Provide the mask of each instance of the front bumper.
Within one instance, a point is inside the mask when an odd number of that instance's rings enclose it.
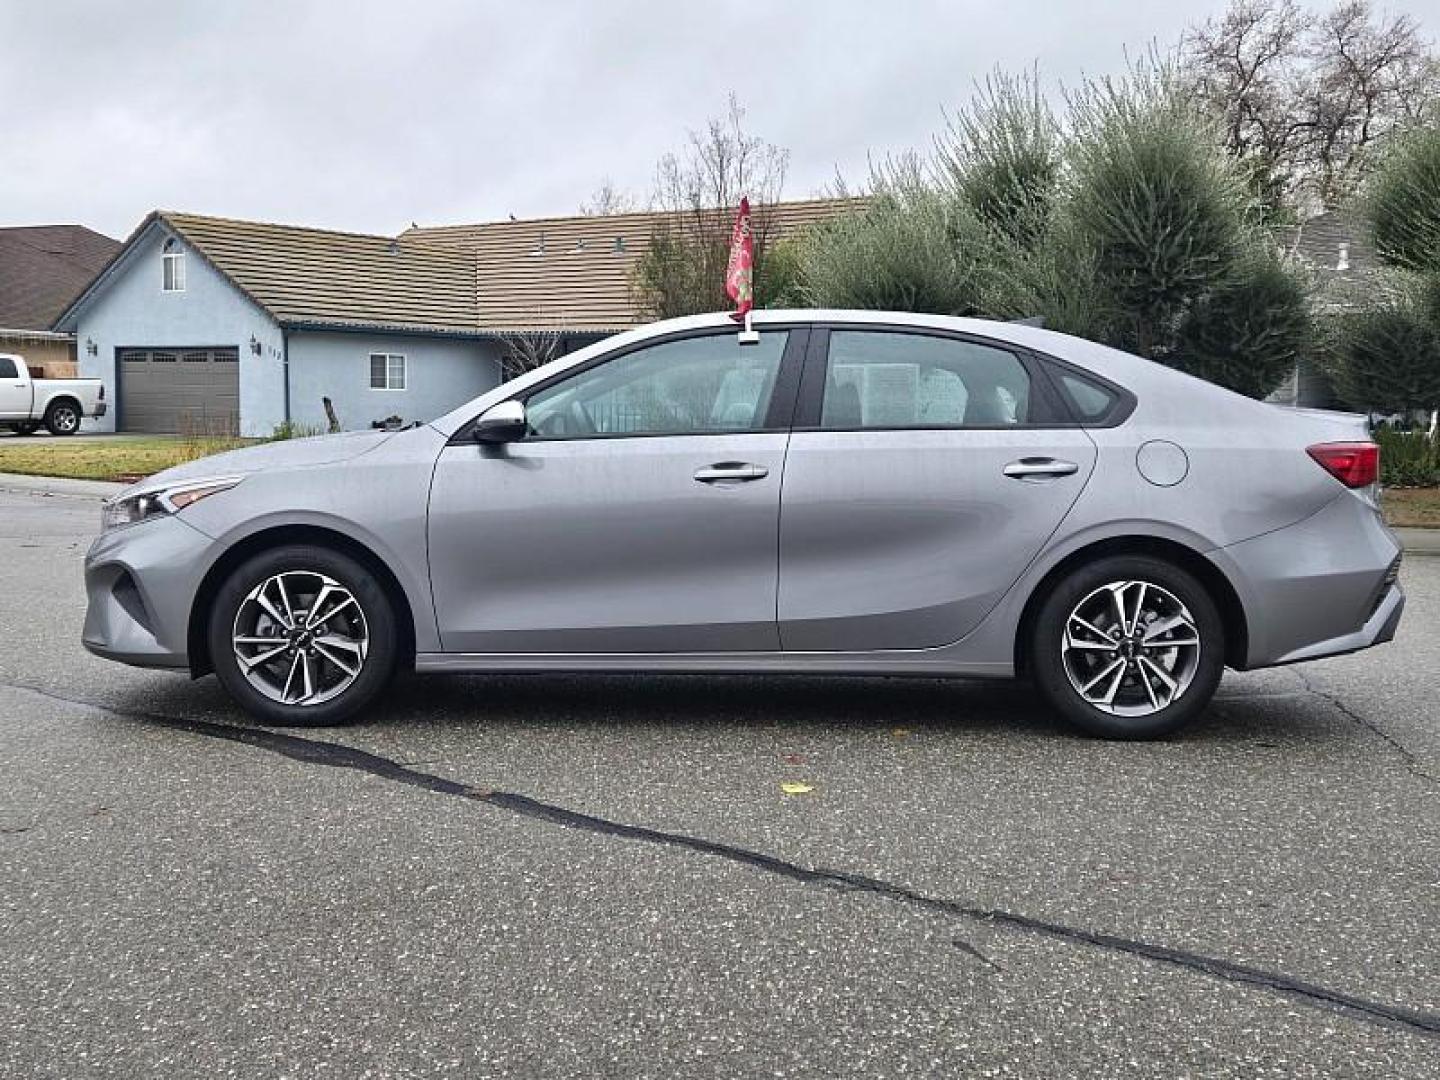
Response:
[[[138,666],[170,668],[188,667],[188,628],[191,605],[209,564],[214,541],[172,515],[115,530],[98,538],[86,556],[85,579],[88,602],[81,643],[95,655]]]

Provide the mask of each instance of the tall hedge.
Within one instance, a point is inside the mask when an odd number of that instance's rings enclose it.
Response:
[[[1177,334],[1186,311],[1228,280],[1245,238],[1246,189],[1242,178],[1221,151],[1207,120],[1176,91],[1164,70],[1139,72],[1125,80],[1092,82],[1072,103],[1071,120],[1074,128],[1069,155],[1071,189],[1064,209],[1074,226],[1071,240],[1093,250],[1096,274],[1122,316],[1109,343],[1162,362],[1175,350]]]
[[[981,85],[972,101],[954,114],[938,144],[938,173],[941,179],[983,224],[1001,238],[1032,251],[1046,239],[1061,174],[1063,145],[1061,131],[1033,71],[1017,78],[998,70]]]
[[[1363,201],[1373,231],[1377,252],[1383,261],[1400,269],[1427,275],[1440,275],[1440,127],[1420,127],[1398,139],[1377,165]]]
[[[810,306],[970,315],[981,313],[984,271],[989,262],[987,237],[972,212],[957,200],[921,184],[890,181],[872,197],[867,207],[810,231],[798,244],[799,294]]]
[[[1427,308],[1426,288],[1412,280],[1370,306],[1338,317],[1330,373],[1341,400],[1357,410],[1385,415],[1440,408],[1440,325]]]
[[[1278,254],[1274,241],[1258,223],[1257,205],[1238,164],[1225,155],[1214,127],[1163,63],[1139,64],[1125,79],[1092,81],[1071,98],[1063,125],[1051,116],[1032,79],[993,78],[969,107],[958,114],[932,162],[911,163],[899,174],[880,177],[870,209],[825,227],[800,248],[800,293],[812,304],[1016,318],[1038,316],[1055,329],[1090,337],[1258,397],[1271,392],[1311,341],[1305,278]]]
[[[1252,397],[1263,398],[1275,389],[1303,356],[1308,355],[1314,343],[1308,295],[1303,278],[1279,259],[1262,237],[1255,238],[1255,251],[1235,261],[1222,279],[1196,299],[1181,319],[1173,353],[1165,359],[1168,364]]]

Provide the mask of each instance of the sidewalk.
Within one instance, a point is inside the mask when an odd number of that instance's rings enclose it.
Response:
[[[0,472],[0,490],[19,491],[50,496],[97,499],[105,498],[124,489],[127,485],[109,482],[42,477]],[[1406,555],[1421,555],[1440,556],[1440,529],[1402,528],[1392,530],[1398,535]]]
[[[1406,555],[1421,555],[1440,556],[1440,528],[1396,528],[1392,530],[1399,536]]]
[[[45,495],[81,498],[102,499],[120,491],[129,485],[113,482],[58,478],[0,472],[0,490],[24,492]]]

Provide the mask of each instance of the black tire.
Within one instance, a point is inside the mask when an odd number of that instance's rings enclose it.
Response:
[[[79,406],[72,401],[63,399],[54,402],[48,407],[44,419],[44,425],[53,436],[69,436],[79,432],[82,416]]]
[[[1045,699],[1072,724],[1093,735],[1115,739],[1151,739],[1169,735],[1202,713],[1213,696],[1224,669],[1225,637],[1223,622],[1212,598],[1193,575],[1167,561],[1151,556],[1112,556],[1081,566],[1060,581],[1042,602],[1028,644],[1027,665],[1035,685]],[[1088,651],[1086,646],[1071,651],[1071,667],[1067,668],[1066,628],[1078,606],[1091,602],[1103,607],[1115,600],[1102,589],[1127,582],[1135,584],[1122,593],[1122,604],[1148,598],[1158,607],[1178,599],[1195,627],[1198,646],[1165,651],[1160,644],[1149,646],[1156,660],[1141,670],[1150,655],[1139,643],[1146,625],[1137,613],[1135,635],[1124,635],[1118,622],[1099,626],[1105,638],[1077,629],[1080,641],[1108,640],[1110,635],[1120,634],[1114,652]],[[1109,706],[1090,702],[1081,692],[1090,674],[1111,669],[1118,660],[1126,663],[1113,678],[1118,692]],[[1182,690],[1164,703],[1165,687],[1153,670],[1170,656],[1189,679],[1175,678]],[[1180,629],[1156,636],[1159,641],[1188,639],[1187,631]],[[1099,698],[1110,688],[1111,676],[1105,676],[1095,690]],[[1106,709],[1140,709],[1141,715],[1120,715]],[[1126,647],[1126,636],[1136,639]]]
[[[218,678],[240,705],[262,723],[283,726],[323,726],[344,724],[355,719],[382,694],[392,677],[398,660],[400,636],[392,602],[375,574],[359,561],[332,549],[309,545],[289,545],[258,554],[237,568],[219,588],[208,619],[208,642],[211,661]],[[309,656],[293,657],[294,647],[275,662],[254,667],[250,678],[243,672],[233,639],[243,604],[249,619],[257,604],[247,599],[254,589],[282,574],[294,592],[295,583],[324,577],[350,593],[359,612],[359,631],[341,626],[351,638],[362,632],[368,637],[368,648],[361,656],[352,682],[327,699],[308,703],[277,700],[252,684],[251,677],[262,683],[276,683],[288,663],[290,676],[301,661],[316,674],[315,684],[320,686],[327,671],[341,683],[346,677],[318,651],[329,640],[322,635],[336,626],[333,620],[309,638],[293,639],[310,646]],[[304,603],[313,603],[316,595],[299,592],[295,601],[296,627],[304,626]],[[264,633],[285,634],[278,623],[271,623]],[[292,688],[288,681],[280,690],[283,699]],[[257,647],[254,655],[271,650],[268,645]]]

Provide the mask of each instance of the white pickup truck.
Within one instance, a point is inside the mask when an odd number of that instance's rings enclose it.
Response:
[[[79,430],[82,418],[104,416],[107,408],[103,383],[97,379],[33,379],[22,356],[0,353],[0,427],[8,427],[21,434],[32,434],[43,424],[54,436],[74,435]]]

